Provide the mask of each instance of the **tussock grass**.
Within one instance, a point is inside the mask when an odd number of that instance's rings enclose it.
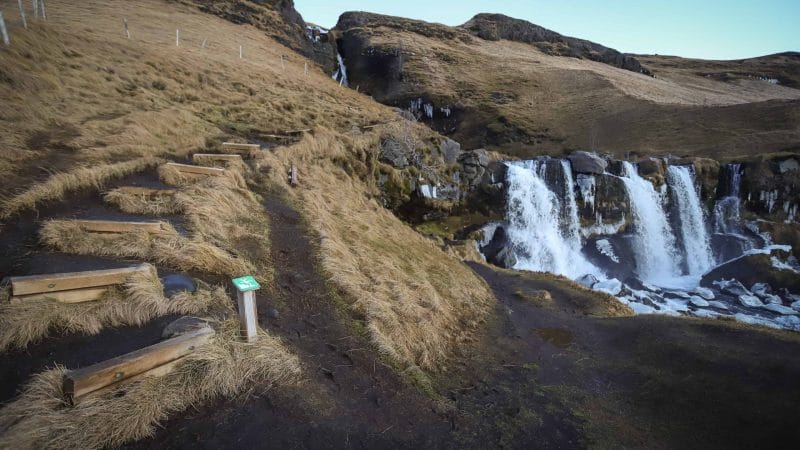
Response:
[[[154,268],[147,274],[133,274],[123,288],[111,288],[104,298],[96,301],[69,304],[45,299],[29,300],[13,303],[9,302],[7,289],[0,301],[0,352],[13,348],[23,348],[47,336],[51,332],[66,333],[98,334],[103,328],[127,325],[142,325],[155,317],[173,313],[194,314],[200,313],[211,308],[230,307],[230,301],[223,288],[202,287],[193,294],[185,292],[178,293],[169,298],[164,296],[161,282]]]
[[[247,261],[230,254],[214,245],[198,240],[192,240],[182,236],[169,225],[161,233],[153,234],[145,232],[103,233],[87,231],[74,222],[67,220],[49,220],[42,225],[40,231],[40,240],[49,247],[64,252],[83,255],[136,258],[164,265],[184,271],[197,270],[234,276],[250,272],[253,266]]]
[[[379,204],[370,177],[366,182],[348,174],[341,163],[369,174],[369,167],[375,167],[381,131],[344,137],[319,129],[313,136],[307,135],[295,145],[261,157],[263,162],[272,166],[272,183],[285,186],[284,168],[297,163],[302,180],[299,187],[287,191],[293,196],[318,237],[323,269],[333,283],[344,292],[352,310],[365,321],[368,334],[379,350],[394,361],[413,371],[415,367],[430,370],[445,369],[447,357],[461,345],[471,340],[476,329],[486,316],[492,295],[484,282],[462,263],[410,228]]]
[[[158,158],[147,156],[128,161],[89,167],[82,167],[69,172],[59,173],[21,193],[3,200],[0,204],[0,219],[7,219],[20,211],[27,209],[33,209],[42,202],[62,199],[69,192],[85,188],[91,188],[100,189],[107,181],[141,171],[159,164],[164,161]]]
[[[149,193],[144,193],[140,191],[126,187],[120,187],[104,194],[103,199],[107,203],[115,206],[125,213],[132,214],[155,215],[176,214],[182,212],[181,208],[175,200],[174,192],[170,190],[160,190]]]
[[[217,333],[210,342],[186,357],[171,373],[159,378],[147,377],[119,388],[106,390],[100,395],[86,397],[73,407],[66,407],[61,390],[61,381],[67,369],[60,367],[38,374],[27,387],[20,397],[0,411],[0,447],[20,449],[50,448],[57,449],[96,449],[116,446],[153,435],[157,426],[170,415],[215,398],[253,394],[256,386],[265,389],[275,385],[289,385],[302,373],[298,358],[289,352],[280,340],[262,331],[257,341],[253,343],[243,342],[239,336],[239,324],[235,319],[216,324]]]

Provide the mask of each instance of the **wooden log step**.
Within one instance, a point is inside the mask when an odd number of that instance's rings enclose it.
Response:
[[[33,294],[18,296],[12,296],[10,300],[13,303],[17,303],[36,300],[49,300],[64,303],[79,303],[99,300],[108,292],[109,286],[101,286],[103,287],[77,289],[44,293]]]
[[[69,371],[64,377],[62,386],[63,392],[68,398],[74,399],[131,378],[170,363],[193,352],[197,348],[208,342],[215,333],[211,327],[204,327],[182,335],[84,368]]]
[[[139,273],[149,273],[155,269],[149,264],[142,264],[138,266],[123,268],[54,274],[37,275],[13,277],[9,278],[12,288],[12,295],[15,296],[73,290],[74,289],[88,288],[106,286],[124,283],[133,275]]]
[[[193,154],[193,161],[195,164],[199,164],[205,161],[213,161],[236,162],[242,162],[242,157],[238,154]]]
[[[224,142],[222,145],[222,152],[230,154],[237,154],[245,156],[251,157],[261,150],[261,146],[257,144],[234,143],[232,142]]]
[[[86,231],[114,233],[137,232],[142,231],[155,234],[162,232],[164,223],[159,221],[149,222],[116,221],[100,220],[73,220],[72,222],[79,226]]]
[[[208,167],[191,165],[172,163],[168,163],[164,166],[172,168],[181,172],[196,175],[224,176],[226,173],[226,169]]]

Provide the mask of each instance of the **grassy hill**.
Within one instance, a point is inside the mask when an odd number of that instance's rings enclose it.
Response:
[[[570,149],[589,148],[622,156],[630,151],[646,154],[694,155],[721,158],[797,149],[800,145],[800,90],[796,89],[800,59],[793,53],[740,61],[700,61],[671,57],[610,54],[603,63],[603,46],[583,44],[529,24],[502,16],[481,16],[459,28],[367,13],[345,13],[336,27],[341,36],[339,45],[350,71],[350,84],[385,104],[407,107],[415,98],[434,105],[433,119],[423,120],[470,148],[483,147],[517,156],[557,154]],[[621,68],[625,57],[644,67],[649,74]],[[583,53],[575,48],[589,48]]]

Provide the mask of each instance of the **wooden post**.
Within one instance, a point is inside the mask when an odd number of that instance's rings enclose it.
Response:
[[[292,165],[289,170],[289,182],[292,187],[297,186],[299,182],[298,179],[298,173],[296,165]]]
[[[204,39],[201,45],[201,49],[204,49],[206,45],[207,39],[208,38],[204,38]]]
[[[179,29],[176,29],[176,47],[179,47]]]
[[[10,44],[8,35],[4,19],[2,12],[0,12],[0,34],[2,34],[2,37],[4,45],[7,46]]]
[[[239,47],[239,58],[242,59],[243,57],[243,50],[241,44]]]
[[[38,0],[32,0],[33,6],[33,16],[34,18],[38,18],[39,16],[39,9]]]
[[[85,288],[93,288],[125,283],[133,275],[139,273],[143,274],[152,272],[154,268],[148,264],[142,264],[138,266],[124,268],[53,274],[13,277],[9,278],[12,288],[12,295],[17,296],[64,291]]]
[[[46,19],[45,4],[44,0],[39,0],[40,2],[40,12],[41,16],[45,21]]]
[[[18,4],[20,12],[22,24],[23,24],[24,29],[28,28],[23,4],[22,0],[18,0]]]
[[[123,18],[124,28],[127,38],[130,39],[130,33],[129,31],[127,18]]]
[[[281,64],[282,68],[282,70],[285,70],[284,55],[280,55]]]
[[[255,291],[261,287],[252,276],[247,276],[236,278],[232,280],[237,290],[237,302],[242,334],[247,342],[253,342],[257,340],[258,336],[258,324]]]
[[[309,75],[308,67],[308,63],[306,62],[305,61],[304,68],[304,75],[307,76]]]

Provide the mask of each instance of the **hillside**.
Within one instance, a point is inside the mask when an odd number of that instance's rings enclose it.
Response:
[[[469,148],[485,147],[518,156],[559,153],[570,149],[589,148],[623,157],[626,153],[691,155],[721,158],[797,149],[800,142],[800,90],[796,89],[800,62],[793,53],[740,61],[700,61],[671,57],[623,55],[600,45],[565,37],[528,23],[499,15],[480,15],[458,28],[366,13],[343,13],[335,30],[339,33],[339,47],[349,70],[350,84],[385,104],[406,107],[414,100],[421,99],[419,111],[426,102],[434,106],[432,117],[422,120]]]
[[[695,96],[701,92],[720,109],[742,107],[740,120],[759,124],[758,105],[794,124],[796,89],[743,78],[724,83],[702,76],[690,87],[659,58],[626,55],[576,39],[542,32],[553,46],[479,38],[467,30],[393,18],[388,25],[365,24],[331,32],[354,70],[349,89],[330,78],[333,44],[308,34],[291,1],[47,0],[47,20],[33,18],[27,3],[28,29],[23,29],[15,1],[0,2],[12,43],[0,48],[0,333],[0,448],[443,448],[571,448],[774,447],[799,439],[794,413],[800,398],[800,359],[799,334],[722,319],[636,315],[629,305],[559,275],[500,269],[483,261],[473,235],[454,240],[460,222],[437,236],[403,220],[416,215],[429,222],[453,217],[473,195],[484,203],[468,212],[474,226],[503,210],[502,191],[491,190],[506,154],[468,151],[399,110],[376,101],[408,107],[417,90],[436,90],[436,121],[447,104],[454,113],[436,126],[452,124],[465,149],[496,139],[493,148],[513,154],[564,150],[586,136],[567,124],[595,109],[634,115],[627,105],[681,112],[655,146],[690,142],[693,134],[673,129],[691,121],[682,108],[708,111]],[[234,278],[250,274],[257,280],[254,340],[246,338]],[[188,337],[202,337],[147,371],[130,354]],[[797,136],[798,129],[755,130],[753,135],[704,134],[704,139],[757,139],[765,148]],[[74,379],[103,363],[103,386],[78,396]],[[455,185],[446,199],[425,197],[438,183]],[[63,280],[87,279],[103,270],[101,283],[62,287]],[[398,79],[358,71],[361,64],[398,74]],[[363,62],[351,48],[380,46]],[[609,130],[599,138],[630,142]],[[23,283],[38,284],[40,291],[17,291]],[[109,281],[109,272],[135,274]],[[115,366],[125,354],[134,365]]]

